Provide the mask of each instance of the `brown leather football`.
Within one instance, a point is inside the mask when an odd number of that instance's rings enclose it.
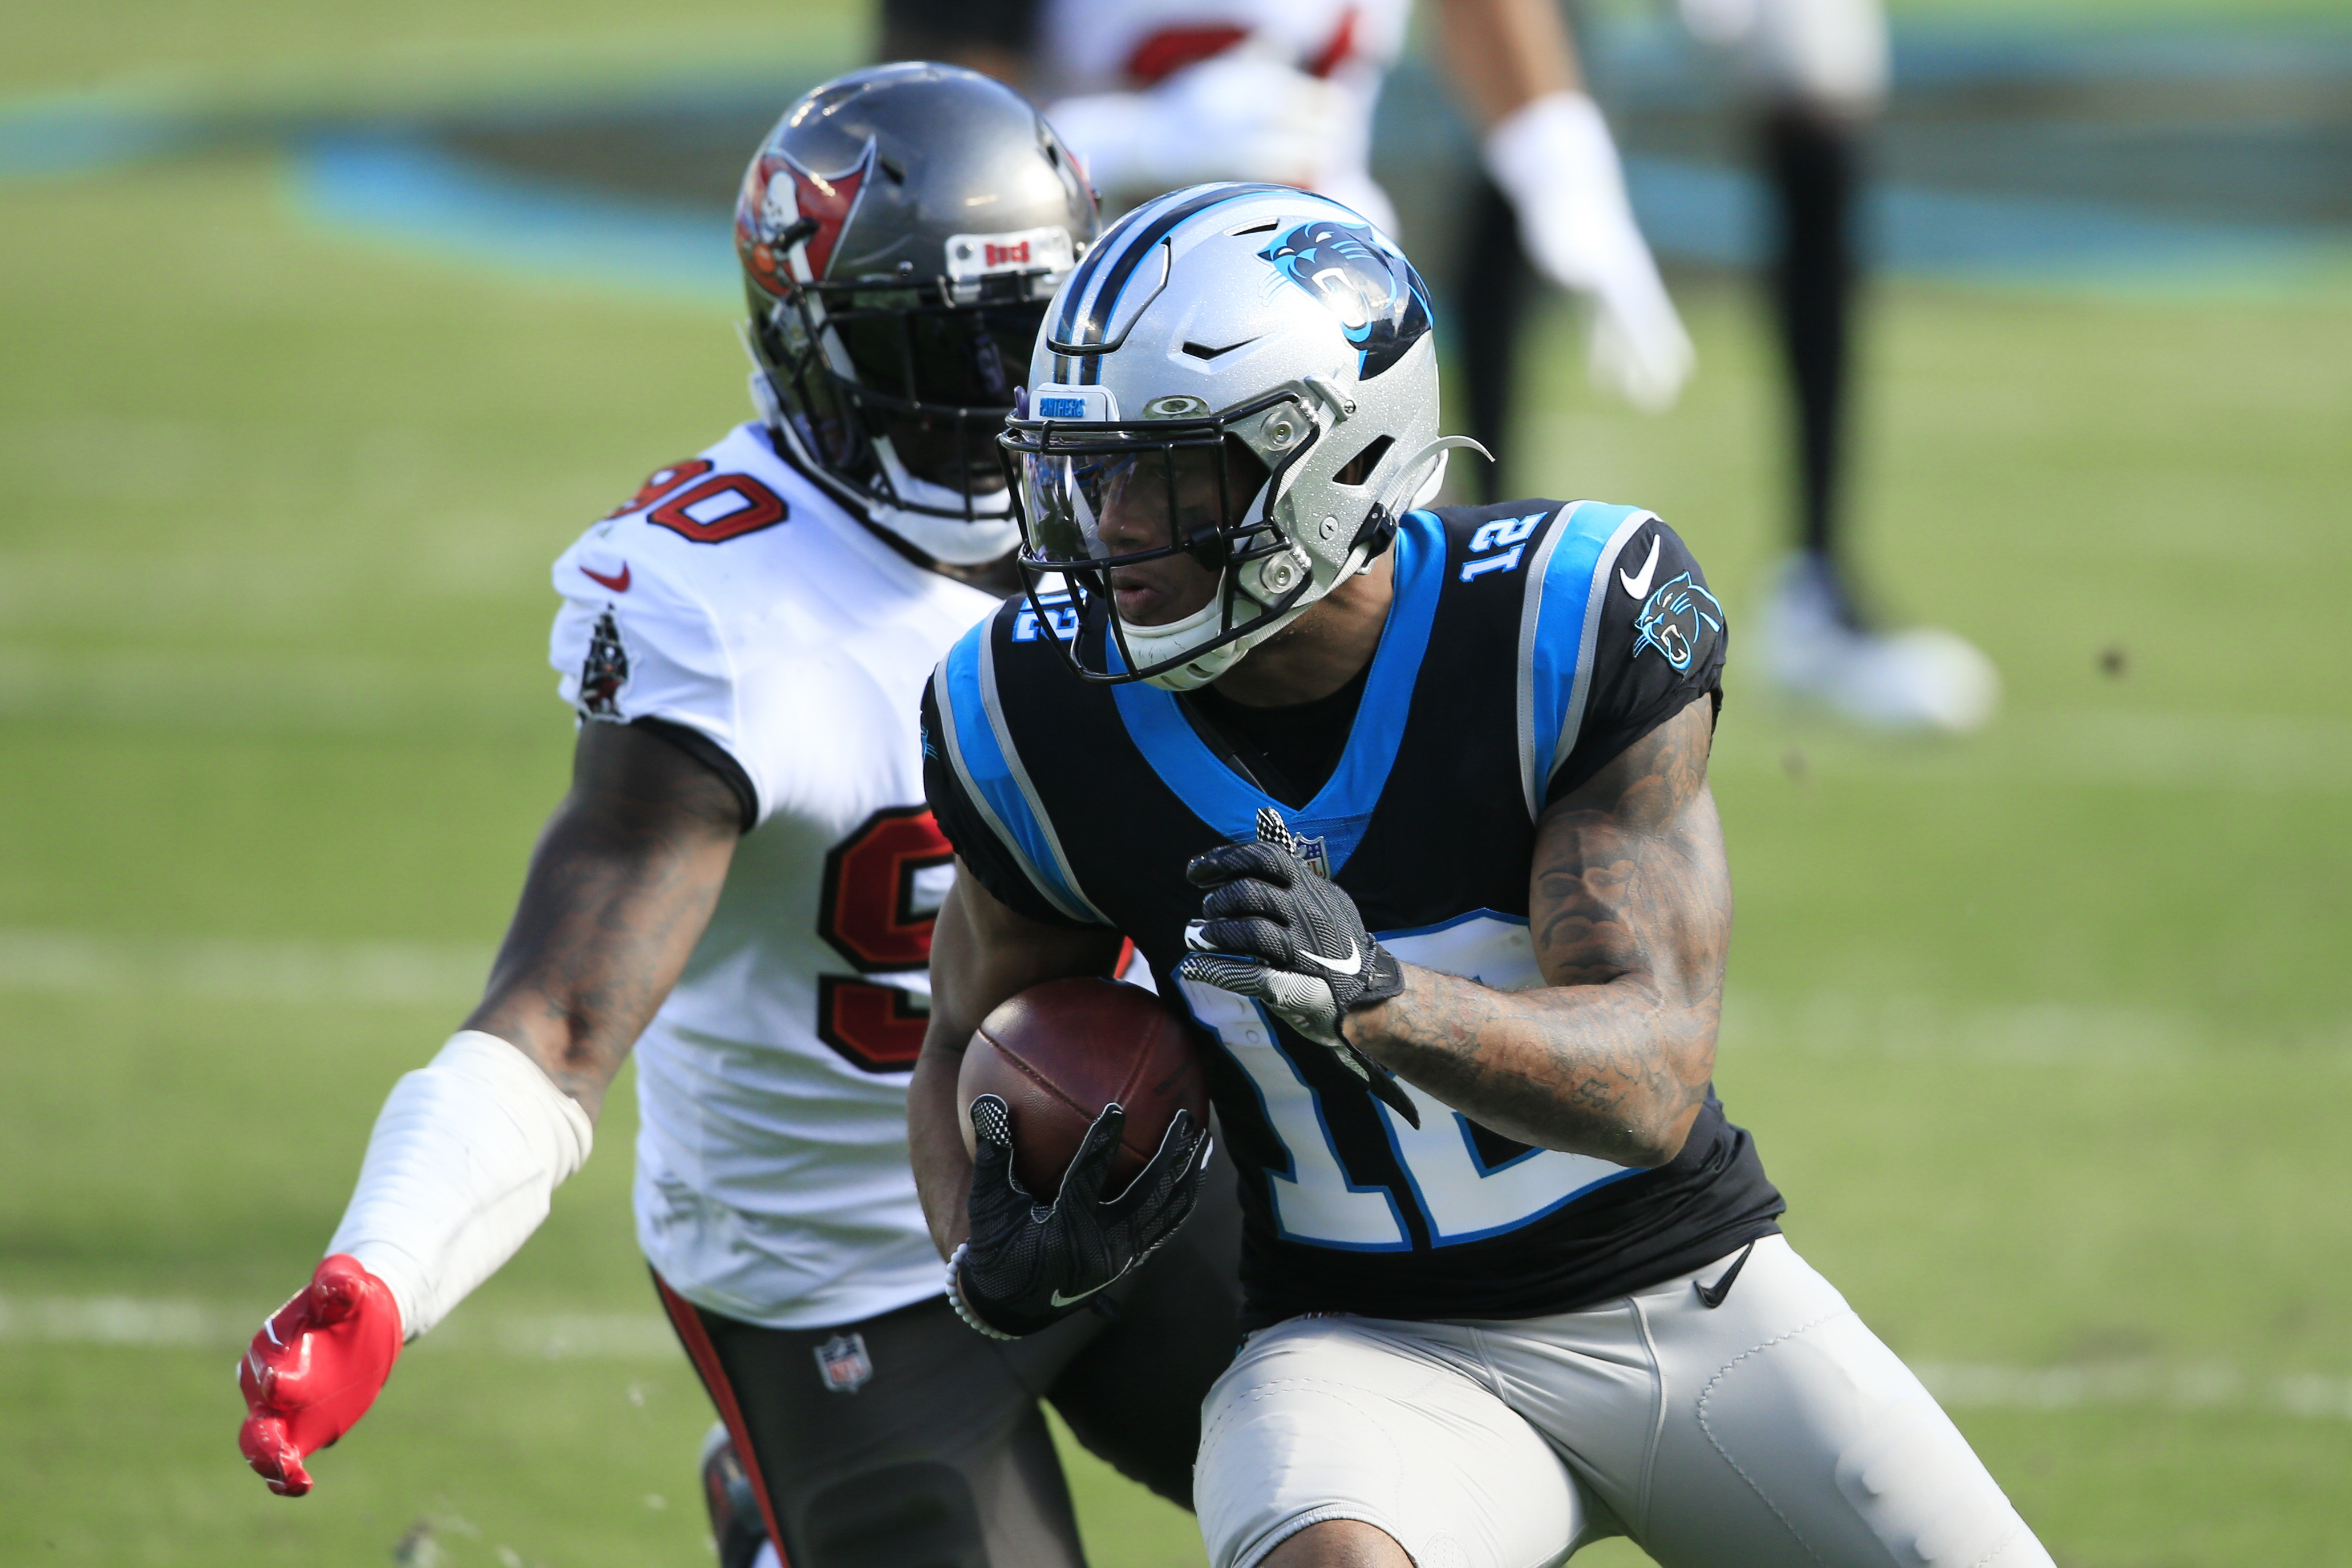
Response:
[[[1068,978],[1034,986],[1002,1004],[985,1019],[966,1050],[958,1082],[966,1149],[974,1144],[969,1107],[980,1094],[996,1093],[1008,1106],[1014,1145],[1014,1171],[1022,1185],[1041,1201],[1051,1201],[1093,1121],[1108,1104],[1118,1103],[1127,1113],[1120,1146],[1104,1192],[1114,1197],[1150,1160],[1179,1108],[1204,1123],[1210,1101],[1202,1065],[1188,1030],[1150,990],[1105,978]]]

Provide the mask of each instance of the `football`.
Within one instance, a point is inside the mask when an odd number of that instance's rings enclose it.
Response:
[[[1107,978],[1067,978],[1034,986],[1003,1003],[983,1020],[966,1051],[958,1082],[966,1149],[974,1144],[969,1107],[981,1094],[997,1094],[1009,1108],[1014,1148],[1014,1175],[1040,1202],[1053,1198],[1090,1124],[1107,1105],[1118,1103],[1128,1114],[1105,1193],[1115,1196],[1150,1161],[1180,1108],[1205,1121],[1210,1099],[1198,1052],[1187,1029],[1150,990]]]

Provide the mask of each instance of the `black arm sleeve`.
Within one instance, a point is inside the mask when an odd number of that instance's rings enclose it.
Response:
[[[1039,924],[1071,929],[1097,930],[1091,923],[1074,920],[1055,907],[1033,884],[971,800],[946,751],[933,686],[927,683],[921,699],[920,713],[925,791],[933,818],[968,871],[1002,903],[1018,914]]]
[[[1709,696],[1719,715],[1727,633],[1724,611],[1707,588],[1704,573],[1679,537],[1661,521],[1635,530],[1614,560],[1600,563],[1606,575],[1587,700],[1577,740],[1547,788],[1547,806],[1581,786],[1624,750],[1701,695]],[[1626,590],[1629,582],[1645,590],[1639,599]]]

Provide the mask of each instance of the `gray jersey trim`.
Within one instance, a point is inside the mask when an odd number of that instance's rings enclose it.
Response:
[[[1588,596],[1578,657],[1578,666],[1568,710],[1550,765],[1543,778],[1547,789],[1575,747],[1589,696],[1594,652],[1603,601],[1616,570],[1616,561],[1625,546],[1639,529],[1658,520],[1654,513],[1643,509],[1631,515],[1610,538],[1598,560]]]
[[[1526,571],[1517,664],[1519,774],[1531,822],[1540,815],[1540,790],[1536,773],[1533,662],[1535,639],[1551,555],[1577,509],[1587,503],[1580,500],[1565,504],[1555,516]]]
[[[985,713],[1005,761],[1012,781],[1021,792],[1054,858],[1056,870],[1069,894],[1083,908],[1068,911],[1064,899],[1053,899],[1075,918],[1087,918],[1106,927],[1113,925],[1087,898],[1074,873],[1055,826],[1034,788],[1003,714],[994,675],[992,627],[980,640],[979,682]]]
[[[1057,910],[1073,920],[1087,920],[1090,912],[1074,907],[1042,877],[1014,834],[1000,818],[967,765],[961,744],[959,723],[955,713],[947,657],[936,667],[932,682],[950,763],[963,787],[966,797],[1038,893]],[[986,682],[991,672],[983,663],[982,679]],[[1002,731],[992,725],[1003,745]],[[1020,780],[1025,794],[1027,787],[1025,778]]]

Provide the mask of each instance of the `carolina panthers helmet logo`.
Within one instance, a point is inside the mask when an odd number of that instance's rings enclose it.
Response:
[[[1658,588],[1645,602],[1634,623],[1638,635],[1629,657],[1639,657],[1645,649],[1654,648],[1676,672],[1685,672],[1693,666],[1709,632],[1720,632],[1724,625],[1721,605],[1706,589],[1694,582],[1687,571]]]
[[[1409,262],[1388,245],[1370,225],[1324,219],[1294,226],[1259,255],[1286,278],[1319,300],[1339,318],[1348,340],[1360,350],[1359,377],[1369,380],[1398,361],[1431,327],[1431,308],[1425,287]]]

